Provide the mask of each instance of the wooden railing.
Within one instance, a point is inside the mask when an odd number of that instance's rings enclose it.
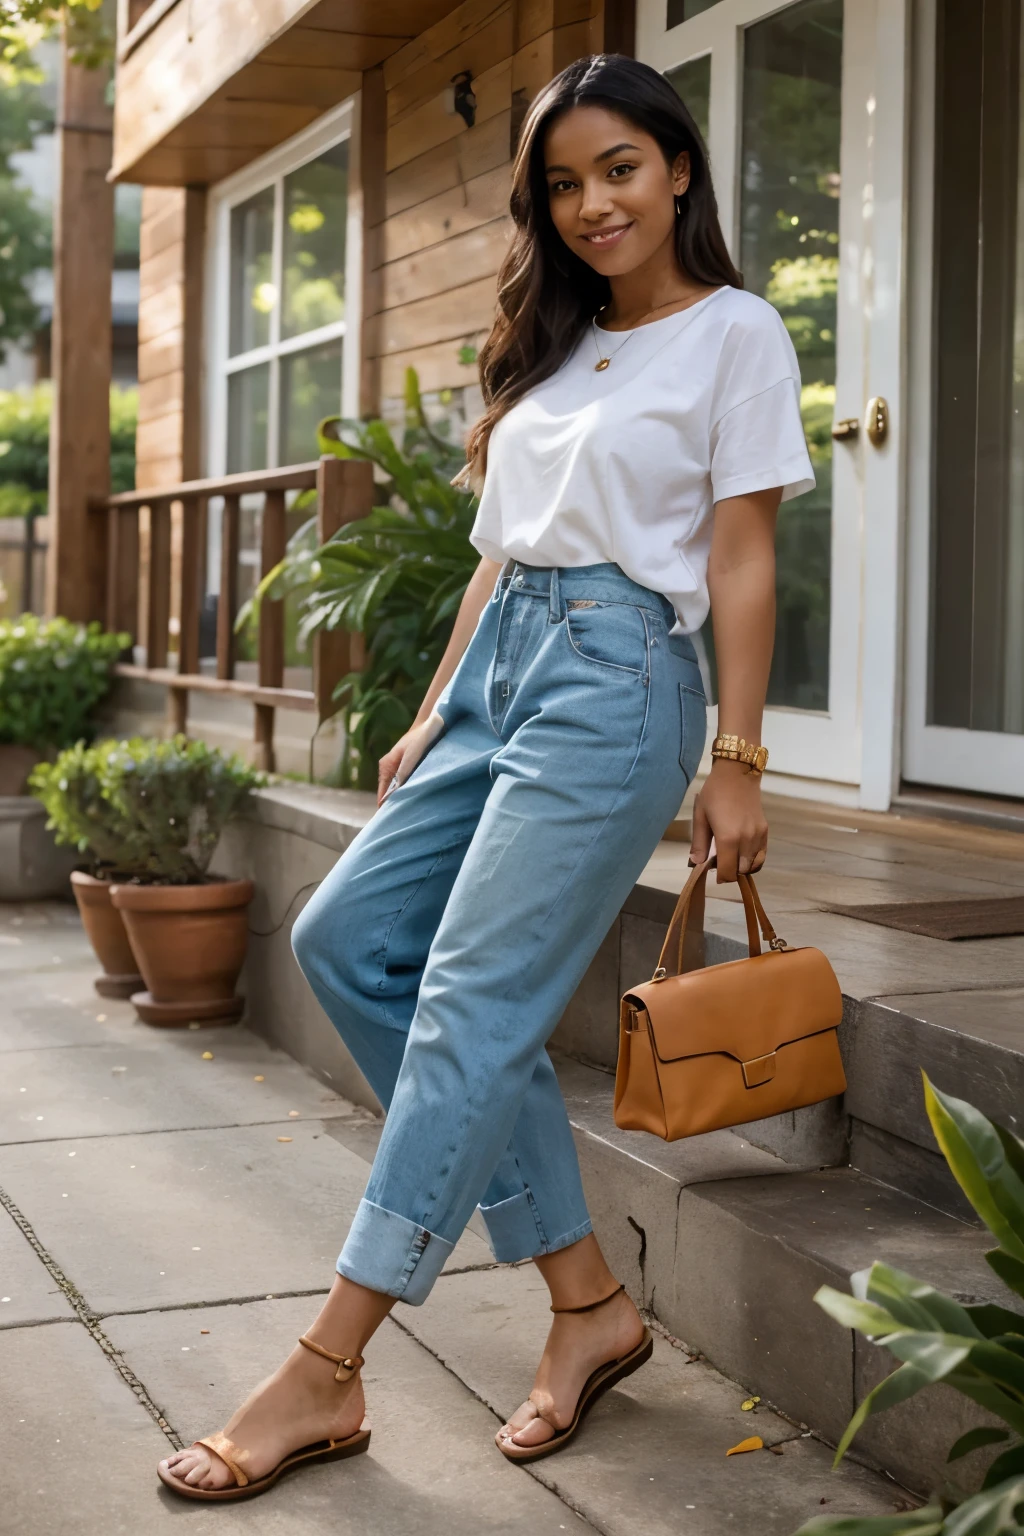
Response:
[[[342,526],[368,514],[374,496],[371,464],[325,457],[320,462],[121,493],[91,507],[106,547],[105,621],[108,629],[126,631],[145,649],[145,664],[122,663],[118,675],[164,684],[170,691],[174,729],[186,732],[190,691],[218,694],[251,701],[255,711],[254,733],[257,766],[273,772],[275,710],[283,708],[314,712],[320,722],[336,711],[332,698],[338,680],[362,661],[361,637],[341,631],[316,635],[313,641],[311,690],[284,687],[285,647],[283,600],[264,601],[259,614],[255,681],[236,679],[236,621],[238,609],[241,497],[262,494],[259,576],[267,575],[285,554],[287,492],[316,489],[318,537],[322,543]],[[208,502],[222,497],[215,667],[213,673],[200,670],[200,615],[206,584]],[[172,520],[180,521],[176,602],[172,604]],[[148,558],[140,563],[140,511],[148,508],[149,538]],[[171,649],[172,605],[177,607],[177,655]],[[145,636],[139,636],[139,615],[145,609]]]

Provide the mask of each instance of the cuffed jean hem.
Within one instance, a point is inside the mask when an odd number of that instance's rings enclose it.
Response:
[[[360,1203],[336,1267],[339,1274],[367,1288],[414,1305],[421,1305],[426,1299],[454,1247],[452,1243],[401,1215],[363,1199]]]
[[[480,1206],[495,1260],[504,1263],[511,1263],[557,1251],[574,1243],[591,1233],[592,1225],[589,1219],[575,1229],[552,1240],[547,1237],[530,1189],[524,1189],[521,1193],[488,1207]]]

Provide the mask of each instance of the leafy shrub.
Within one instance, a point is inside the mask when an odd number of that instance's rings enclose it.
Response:
[[[49,432],[52,403],[52,385],[41,383],[32,388],[0,392],[0,516],[29,517],[46,515],[48,502]],[[134,488],[135,476],[135,439],[137,415],[137,391],[113,386],[111,390],[111,488],[114,493]]]
[[[81,741],[61,752],[55,762],[38,764],[28,779],[30,792],[42,803],[48,814],[47,828],[53,830],[57,844],[73,846],[88,859],[93,875],[130,874],[144,863],[145,851],[133,848],[131,827],[103,793],[103,777],[110,754],[118,749],[118,742],[108,740],[90,747]]]
[[[249,791],[265,779],[236,758],[200,742],[178,736],[166,742],[142,738],[102,742],[89,749],[80,743],[61,754],[55,763],[38,765],[30,779],[30,790],[44,805],[58,842],[73,845],[90,856],[96,873],[108,872],[147,883],[176,884],[202,883],[224,826],[241,807]]]
[[[408,370],[406,392],[406,423],[400,447],[382,420],[360,422],[328,417],[318,429],[320,452],[370,461],[376,468],[378,503],[367,517],[342,528],[323,547],[316,547],[315,524],[310,521],[293,536],[285,560],[261,582],[254,600],[239,616],[239,625],[252,621],[264,596],[280,598],[291,592],[302,593],[301,644],[317,631],[342,628],[363,633],[366,649],[365,666],[340,680],[335,696],[344,718],[346,743],[340,778],[347,787],[375,788],[378,760],[411,724],[447,645],[462,597],[480,557],[468,540],[473,521],[473,496],[448,483],[465,462],[462,450],[427,425],[414,370]]]
[[[835,1460],[841,1459],[867,1417],[906,1400],[933,1382],[944,1382],[1005,1423],[1006,1428],[982,1425],[960,1437],[947,1454],[949,1463],[987,1445],[1005,1445],[990,1465],[980,1493],[958,1503],[948,1499],[899,1517],[816,1519],[803,1526],[797,1536],[1014,1536],[1024,1534],[1024,1313],[991,1303],[964,1305],[902,1272],[879,1263],[851,1277],[852,1297],[823,1286],[815,1299],[836,1321],[860,1331],[903,1363],[860,1404],[841,1441]],[[938,1092],[925,1076],[926,1107],[938,1144],[964,1193],[999,1245],[985,1255],[999,1279],[1015,1294],[1024,1298],[1024,1141],[965,1102]]]
[[[92,711],[109,689],[113,664],[131,640],[127,634],[104,633],[99,624],[79,625],[61,618],[45,621],[29,614],[16,619],[0,621],[0,744],[18,744],[44,751],[64,747],[87,735]]]

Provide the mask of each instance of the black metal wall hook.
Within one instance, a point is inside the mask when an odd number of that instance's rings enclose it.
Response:
[[[452,77],[450,88],[450,110],[462,117],[468,127],[472,127],[475,123],[477,99],[472,87],[472,72],[464,69]]]

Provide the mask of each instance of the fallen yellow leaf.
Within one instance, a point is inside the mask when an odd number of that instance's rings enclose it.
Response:
[[[211,1330],[203,1328],[205,1329],[200,1329],[200,1333],[203,1335],[208,1335]]]
[[[287,1143],[291,1142],[293,1138],[289,1136],[278,1136],[276,1141],[283,1143]]]
[[[209,1051],[205,1051],[202,1055],[202,1060],[213,1060],[214,1058],[213,1053]]]
[[[755,1436],[743,1440],[726,1452],[726,1456],[753,1451],[764,1448],[764,1443],[761,1437]]]
[[[263,1082],[265,1079],[263,1075],[256,1075],[253,1080],[256,1082]]]
[[[755,1407],[761,1400],[759,1396],[754,1396],[744,1401],[741,1405],[741,1409],[744,1411],[749,1411],[754,1409]]]

